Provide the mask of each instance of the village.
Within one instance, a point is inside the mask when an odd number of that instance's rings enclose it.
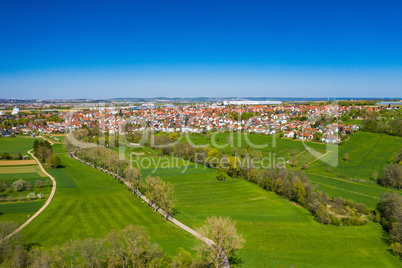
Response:
[[[312,140],[325,143],[338,144],[342,141],[342,137],[350,135],[359,130],[358,124],[349,124],[342,122],[351,119],[348,115],[351,111],[369,112],[387,108],[381,107],[354,106],[308,105],[238,105],[200,104],[176,106],[170,105],[155,106],[151,103],[147,103],[140,106],[116,107],[92,107],[88,109],[81,109],[64,111],[50,110],[32,114],[24,113],[19,113],[18,108],[14,109],[12,114],[0,114],[1,125],[0,132],[2,136],[25,135],[34,135],[71,132],[84,127],[92,128],[99,127],[99,131],[103,133],[126,135],[135,132],[141,132],[148,128],[152,128],[155,132],[170,133],[174,132],[189,133],[204,133],[208,131],[240,131],[246,133],[255,133],[265,135],[277,135],[284,138],[304,140]],[[357,121],[364,118],[356,117]]]

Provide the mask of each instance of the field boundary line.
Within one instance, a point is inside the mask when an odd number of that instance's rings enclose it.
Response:
[[[322,177],[331,179],[345,182],[355,184],[372,188],[377,189],[383,190],[384,192],[389,191],[394,192],[401,193],[402,191],[397,189],[393,189],[383,188],[379,186],[375,186],[367,184],[355,182],[350,180],[342,179],[334,177],[323,175],[320,174],[303,171],[303,173],[309,174],[312,175],[320,176]]]
[[[333,151],[327,151],[324,155],[319,158],[317,158],[306,165],[307,166],[308,166],[316,161],[317,161],[323,158],[328,154],[332,152]]]
[[[29,224],[32,221],[41,213],[43,212],[50,203],[53,198],[55,194],[56,188],[56,181],[43,167],[39,160],[35,157],[33,153],[32,154],[33,149],[27,152],[35,159],[44,174],[46,174],[52,181],[52,189],[50,194],[47,200],[43,206],[31,217],[19,227],[7,236],[2,240],[0,242],[1,243],[16,234]]]

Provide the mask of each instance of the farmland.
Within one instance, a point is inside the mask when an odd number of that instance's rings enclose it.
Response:
[[[152,174],[172,183],[175,185],[175,196],[177,200],[177,213],[175,217],[192,228],[199,226],[207,217],[215,215],[231,217],[237,221],[237,228],[244,236],[247,242],[238,254],[238,259],[244,267],[275,267],[281,264],[288,265],[316,267],[330,266],[343,267],[358,266],[375,267],[392,266],[396,267],[400,264],[398,258],[388,252],[388,247],[382,240],[382,231],[380,225],[371,223],[365,226],[356,226],[340,227],[323,225],[315,221],[308,211],[270,192],[265,191],[257,186],[243,180],[229,179],[223,182],[216,181],[216,171],[192,165],[182,174],[183,167],[159,169],[154,173],[154,169],[142,170],[143,175]],[[315,252],[320,252],[319,256]],[[338,256],[343,256],[340,260]]]
[[[255,145],[260,146],[266,144],[265,148],[256,148],[256,150],[261,150],[264,156],[269,157],[283,158],[287,161],[297,157],[298,163],[297,167],[293,168],[288,165],[288,167],[297,170],[304,164],[308,167],[304,171],[308,176],[312,182],[319,185],[320,189],[324,189],[331,196],[336,197],[340,196],[344,198],[367,204],[370,208],[374,208],[379,199],[378,196],[381,192],[390,191],[400,191],[381,186],[370,179],[374,170],[381,174],[382,167],[391,161],[393,152],[402,146],[402,138],[381,134],[358,132],[342,145],[336,147],[331,145],[327,145],[311,142],[304,142],[271,136],[252,134],[246,136],[235,133],[231,139],[229,133],[220,133],[215,136],[209,137],[205,135],[192,135],[189,140],[195,144],[213,146],[212,139],[217,144],[216,148],[228,144],[224,147],[225,153],[230,155],[234,147],[246,149],[249,146]],[[323,156],[328,148],[328,152],[321,160],[335,159],[338,163],[337,167],[330,167],[328,170],[328,164],[316,159],[305,147],[309,147]],[[348,153],[350,157],[348,161],[343,160],[344,153]]]
[[[190,251],[195,242],[194,238],[190,235],[167,222],[130,193],[125,187],[110,176],[69,158],[64,154],[60,154],[64,168],[48,171],[57,181],[56,195],[45,211],[41,214],[21,232],[28,243],[38,243],[47,248],[64,243],[71,239],[83,239],[89,237],[103,237],[112,229],[121,229],[130,224],[143,225],[151,236],[153,242],[157,242],[168,254],[176,255],[181,247]]]

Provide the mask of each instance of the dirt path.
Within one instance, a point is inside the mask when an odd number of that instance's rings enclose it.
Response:
[[[202,241],[206,244],[211,247],[215,246],[215,244],[211,239],[204,237],[199,233],[193,229],[187,226],[176,219],[169,215],[168,215],[167,219],[174,224],[180,228],[186,231],[194,236],[198,239]],[[133,188],[130,183],[123,178],[115,174],[104,169],[99,167],[95,167],[94,165],[90,163],[80,159],[73,154],[72,157],[77,160],[85,164],[104,172],[108,173],[117,179],[123,181],[126,186],[134,192],[136,191]],[[159,213],[164,217],[166,218],[166,213],[161,209],[157,207],[151,202],[150,202],[148,198],[140,192],[137,192],[137,195]],[[231,267],[227,258],[226,255],[222,255],[223,262],[220,267],[227,268]]]
[[[32,154],[33,149],[27,152],[32,156],[32,157],[38,164],[43,173],[47,175],[52,181],[52,189],[50,194],[47,200],[43,206],[32,216],[24,223],[1,241],[2,243],[5,239],[6,240],[14,235],[20,231],[25,227],[41,213],[49,204],[54,196],[56,189],[56,180],[48,173],[46,171],[36,157]]]

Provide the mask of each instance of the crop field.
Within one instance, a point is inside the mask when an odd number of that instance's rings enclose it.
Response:
[[[39,176],[44,177],[46,176],[41,170],[38,165],[27,165],[25,166],[1,166],[0,169],[0,177],[1,175],[14,174],[35,173],[37,173]]]
[[[13,166],[35,165],[37,164],[35,160],[31,159],[33,160],[1,160],[0,163],[0,167]]]
[[[327,171],[327,165],[319,160],[309,166],[308,170],[312,173],[334,176],[339,174],[347,176],[349,178],[357,178],[369,180],[372,176],[373,171],[375,170],[380,174],[384,165],[390,162],[393,158],[393,153],[402,147],[402,138],[383,134],[378,134],[362,132],[358,132],[352,136],[349,140],[339,147],[339,151],[338,155],[330,154],[324,158],[327,159],[337,157],[339,165],[336,167],[331,168],[330,172]],[[343,158],[346,153],[349,154],[349,160],[346,162]]]
[[[357,226],[337,227],[318,223],[308,211],[273,193],[266,191],[255,185],[240,179],[229,179],[223,182],[217,181],[215,171],[201,167],[190,166],[187,171],[183,174],[181,169],[158,169],[154,174],[152,169],[142,170],[144,176],[152,174],[172,183],[175,187],[175,196],[177,200],[177,212],[175,217],[192,228],[199,227],[208,216],[229,216],[237,221],[237,228],[244,236],[247,241],[243,249],[239,250],[237,261],[241,263],[243,267],[277,267],[282,264],[286,266],[293,265],[299,267],[400,267],[400,260],[387,251],[391,248],[383,240],[383,234],[380,225],[372,223],[364,226]]]
[[[64,167],[48,171],[57,180],[57,190],[54,198],[47,208],[32,222],[22,231],[26,243],[38,243],[45,247],[50,247],[63,244],[71,239],[83,239],[89,237],[103,237],[112,229],[121,229],[130,224],[143,225],[151,237],[152,241],[158,243],[169,255],[176,255],[181,247],[187,250],[191,250],[195,242],[195,238],[166,221],[159,215],[133,195],[125,187],[110,176],[85,165],[73,159],[68,158],[66,154],[60,154],[61,159]]]
[[[21,155],[26,155],[28,151],[32,149],[33,143],[35,139],[27,136],[18,136],[17,138],[7,137],[0,137],[0,153],[5,151],[13,155],[16,151],[17,152],[21,153]]]

